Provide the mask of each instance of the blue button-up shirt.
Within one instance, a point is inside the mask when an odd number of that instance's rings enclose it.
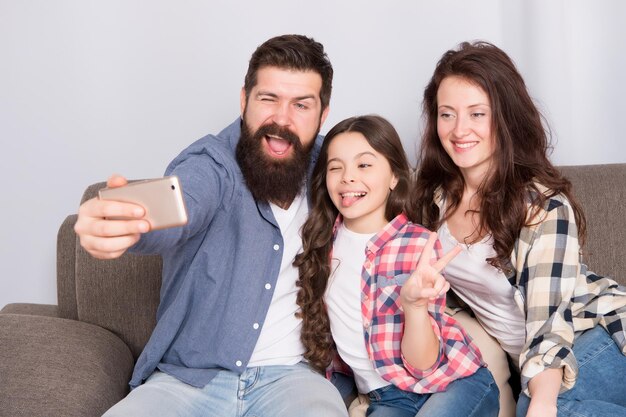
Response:
[[[268,204],[256,202],[247,188],[235,157],[235,149],[240,136],[240,118],[216,136],[208,135],[192,144],[170,163],[164,175],[177,175],[181,182],[189,220],[186,226],[146,233],[131,250],[140,253],[160,253],[163,258],[163,275],[156,327],[138,360],[130,384],[132,388],[138,386],[157,368],[193,386],[200,387],[206,385],[222,368],[239,373],[245,369],[255,346],[270,305],[280,268],[283,251],[283,241],[279,227]],[[319,152],[322,137],[318,136],[312,155],[309,174]]]

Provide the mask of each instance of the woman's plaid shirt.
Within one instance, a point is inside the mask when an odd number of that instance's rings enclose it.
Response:
[[[571,204],[564,195],[557,195],[546,200],[544,206],[536,213],[529,226],[522,228],[511,257],[511,270],[509,281],[515,288],[515,302],[526,317],[526,340],[519,358],[523,391],[528,395],[527,385],[531,378],[548,368],[563,368],[562,391],[573,387],[578,374],[578,366],[572,348],[576,335],[597,325],[605,328],[626,356],[626,288],[609,278],[599,276],[588,270],[582,260],[577,227]],[[441,209],[445,202],[440,190],[436,195],[435,202]],[[542,192],[548,192],[544,187],[537,185]]]
[[[586,265],[582,263],[578,232],[572,208],[568,200],[560,194],[548,200],[530,226],[523,228],[517,241],[511,259],[513,270],[510,280],[516,287],[516,302],[526,316],[526,341],[519,359],[522,376],[522,388],[526,390],[529,379],[548,368],[564,368],[562,389],[569,389],[574,385],[578,372],[578,366],[572,350],[576,335],[599,324],[608,331],[623,353],[626,354],[626,288],[609,278],[599,276],[588,270]]]
[[[484,364],[478,348],[454,319],[444,313],[445,303],[445,295],[430,303],[429,308],[433,330],[440,340],[440,348],[437,361],[430,369],[422,370],[416,369],[406,362],[400,349],[403,332],[404,320],[399,297],[402,284],[406,281],[414,269],[429,236],[429,231],[421,226],[410,223],[404,214],[400,214],[366,244],[366,260],[362,270],[361,293],[361,306],[364,338],[370,360],[381,377],[403,390],[419,393],[431,393],[445,390],[448,384],[455,380],[472,375]],[[345,370],[345,364],[339,363],[338,354],[328,373]],[[431,262],[435,262],[441,250],[441,244],[437,241]],[[342,219],[338,217],[335,227],[335,233]]]

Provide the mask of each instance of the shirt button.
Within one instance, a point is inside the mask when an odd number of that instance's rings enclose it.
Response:
[[[271,290],[271,285],[270,283],[266,283],[265,285],[265,289],[269,290],[270,288]]]
[[[371,267],[371,263],[368,261],[367,261],[364,266],[365,266],[366,269],[369,269]]]
[[[280,247],[278,244],[274,244],[273,249],[276,251],[278,251]]]
[[[364,323],[364,327],[367,328],[371,327],[370,326],[370,322],[369,321],[365,321]]]
[[[253,325],[253,329],[255,329],[255,330],[259,328],[259,324],[258,323],[254,323]]]
[[[242,362],[239,360],[237,360],[236,363],[235,363],[237,367],[241,367],[242,366]]]

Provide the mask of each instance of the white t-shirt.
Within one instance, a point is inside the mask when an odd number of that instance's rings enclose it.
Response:
[[[300,339],[301,327],[301,319],[295,317],[295,313],[300,309],[296,303],[298,271],[292,264],[295,257],[302,249],[300,230],[308,215],[308,204],[304,190],[294,199],[289,208],[285,210],[273,204],[269,204],[281,231],[284,246],[280,270],[272,300],[257,342],[249,363],[248,367],[275,365],[294,365],[303,359],[304,348]],[[254,239],[253,231],[249,238]],[[253,326],[260,326],[256,322]]]
[[[488,236],[480,242],[468,246],[461,244],[462,250],[445,268],[445,276],[456,294],[471,307],[486,332],[498,340],[503,349],[517,362],[525,340],[525,317],[518,307],[514,300],[514,289],[501,271],[486,262],[486,259],[495,256],[492,237]],[[443,223],[437,233],[445,254],[459,244],[448,228],[447,223]]]
[[[390,384],[378,374],[368,356],[365,344],[361,308],[361,272],[366,258],[365,253],[366,244],[375,234],[362,234],[349,231],[342,223],[337,232],[333,247],[332,269],[325,298],[330,321],[331,332],[339,354],[344,362],[352,369],[358,391],[363,394]]]

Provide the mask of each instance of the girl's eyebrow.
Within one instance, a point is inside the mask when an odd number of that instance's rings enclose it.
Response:
[[[352,159],[356,159],[362,156],[369,155],[377,159],[376,155],[373,153],[369,151],[365,151],[354,155],[356,156]],[[338,157],[327,160],[327,164],[328,164],[335,161],[339,162],[343,161]]]

